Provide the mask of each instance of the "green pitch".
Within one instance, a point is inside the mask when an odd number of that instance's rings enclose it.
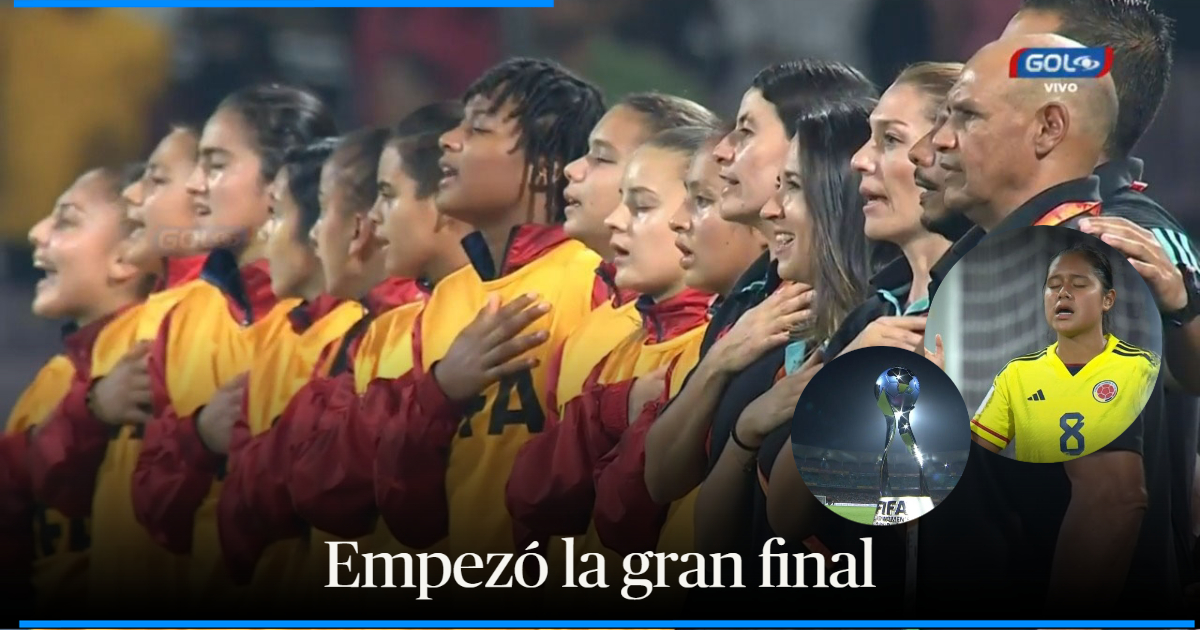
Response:
[[[852,506],[846,506],[830,505],[829,508],[841,516],[850,520],[864,524],[873,524],[876,507]]]

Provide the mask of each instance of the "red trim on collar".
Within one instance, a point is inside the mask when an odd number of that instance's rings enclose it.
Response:
[[[504,257],[504,267],[501,271],[502,276],[508,275],[537,260],[551,249],[569,240],[562,225],[525,224],[516,228],[516,233],[511,237],[508,251]]]
[[[169,257],[164,260],[164,277],[160,279],[157,290],[163,290],[174,287],[199,278],[207,258],[206,254],[180,257]]]
[[[269,264],[265,258],[242,266],[239,270],[243,284],[245,296],[252,311],[253,320],[257,321],[268,313],[279,300],[272,291]]]
[[[688,288],[679,294],[661,302],[654,302],[644,295],[638,302],[638,310],[642,317],[643,328],[648,334],[647,343],[659,343],[676,337],[706,323],[709,318],[709,307],[713,298],[712,294],[694,289]]]
[[[372,313],[377,315],[402,305],[422,300],[428,295],[427,291],[418,280],[407,278],[391,277],[372,288],[362,300],[365,307]]]
[[[1131,189],[1137,192],[1142,192],[1148,188],[1148,183],[1141,181],[1133,181],[1130,186]]]

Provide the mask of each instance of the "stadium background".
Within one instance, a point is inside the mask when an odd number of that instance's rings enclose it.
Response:
[[[453,98],[489,65],[514,54],[551,56],[598,83],[612,100],[629,91],[655,89],[692,97],[729,116],[754,72],[770,62],[813,55],[853,63],[883,86],[907,63],[919,60],[962,60],[999,34],[1020,0],[652,0],[557,0],[555,9],[19,9],[0,7],[0,259],[0,403],[7,410],[36,370],[57,347],[57,325],[36,320],[27,312],[34,279],[24,234],[74,176],[91,165],[143,158],[170,122],[201,122],[222,96],[243,85],[270,79],[297,82],[318,90],[337,108],[343,126],[393,122],[415,106],[434,99]],[[1200,214],[1189,191],[1190,166],[1200,162],[1200,145],[1192,142],[1200,96],[1200,38],[1179,37],[1169,100],[1136,153],[1146,159],[1150,193],[1182,219],[1193,234],[1200,233]],[[1162,10],[1178,19],[1177,34],[1200,31],[1200,1],[1158,0]]]

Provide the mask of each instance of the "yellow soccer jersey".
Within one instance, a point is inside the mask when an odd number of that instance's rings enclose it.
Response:
[[[1057,354],[1057,343],[1037,352],[1015,358],[1001,370],[971,423],[973,433],[1002,449],[1015,439],[1016,459],[1023,462],[1044,463],[1064,462],[1101,450],[1124,432],[1140,414],[1151,394],[1160,368],[1160,358],[1152,352],[1129,344],[1109,334],[1105,349],[1073,375]]]

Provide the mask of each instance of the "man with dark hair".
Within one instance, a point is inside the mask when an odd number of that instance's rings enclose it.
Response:
[[[1169,520],[1173,528],[1175,553],[1181,580],[1193,582],[1190,506],[1196,463],[1195,448],[1200,431],[1200,377],[1196,357],[1200,356],[1200,324],[1195,318],[1198,251],[1177,220],[1143,192],[1143,162],[1130,154],[1157,114],[1169,85],[1173,51],[1172,20],[1152,8],[1150,0],[1026,0],[1009,23],[1003,36],[1052,31],[1091,46],[1109,46],[1113,51],[1112,75],[1117,91],[1120,109],[1116,125],[1096,169],[1105,213],[1119,218],[1084,227],[1138,261],[1133,264],[1155,293],[1164,316],[1164,347],[1176,348],[1169,354],[1165,397],[1152,399],[1146,408],[1147,426],[1145,439],[1147,479],[1155,476],[1152,469],[1161,466],[1170,480],[1149,488],[1150,498],[1146,521]],[[1161,570],[1139,564],[1159,562],[1164,551],[1161,529],[1143,525],[1140,546],[1131,574],[1131,582],[1153,589],[1154,581],[1138,578]]]

